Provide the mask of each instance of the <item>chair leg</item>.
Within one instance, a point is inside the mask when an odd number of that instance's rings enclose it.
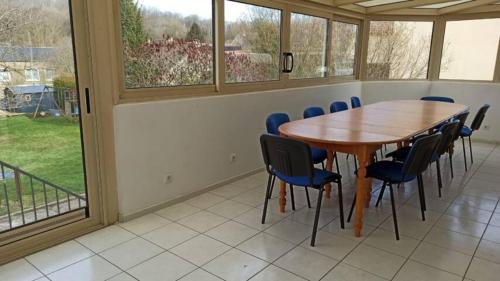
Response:
[[[271,199],[272,195],[272,194],[274,187],[276,176],[272,176],[272,181],[270,189],[268,194],[268,198]]]
[[[322,170],[325,170],[325,167],[324,162],[321,162]]]
[[[342,185],[341,180],[339,180],[338,185],[338,193],[339,207],[339,211],[341,227],[343,229],[345,229],[344,216],[343,204],[343,200]]]
[[[308,208],[311,208],[310,198],[309,196],[308,187],[305,187],[305,191],[308,205]]]
[[[461,138],[462,142],[463,148],[464,162],[465,166],[465,170],[467,173],[467,164],[466,153],[465,142],[463,137]]]
[[[390,194],[392,211],[394,226],[396,238],[396,240],[400,240],[399,233],[397,218],[395,205],[392,185],[389,185]]]
[[[324,187],[322,185],[319,190],[318,199],[316,209],[315,219],[314,222],[312,235],[310,244],[313,248],[315,245],[315,243],[317,230],[319,218],[321,205]]]
[[[292,210],[294,211],[296,210],[295,206],[294,193],[293,189],[293,185],[290,184],[290,191],[292,206]]]
[[[375,153],[375,162],[378,162],[378,155],[379,154]]]
[[[334,156],[335,162],[337,173],[338,174],[340,175],[340,168],[339,166],[337,154],[335,152]]]
[[[454,176],[453,161],[453,153],[449,152],[449,156],[450,168],[451,177],[453,180]]]
[[[379,193],[379,195],[375,206],[378,207],[383,197],[383,193],[384,194],[387,183],[387,182],[384,181]]]
[[[357,159],[356,155],[354,155],[354,160],[355,170],[357,171],[358,170]]]
[[[422,220],[425,221],[425,206],[424,199],[425,201],[425,196],[423,192],[423,188],[421,175],[418,175],[417,177],[417,181],[419,193],[420,206],[421,212]]]
[[[269,198],[269,194],[271,191],[271,185],[272,177],[274,182],[274,175],[273,177],[270,173],[268,180],[267,188],[266,193],[264,206],[261,223],[264,224],[265,224],[265,220],[267,211],[268,202]]]
[[[438,190],[439,196],[441,199],[442,195],[442,191],[441,193],[442,185],[442,179],[440,165],[440,161],[438,158],[436,161],[437,174],[438,184]]]
[[[469,147],[470,153],[471,165],[473,162],[473,158],[472,147],[471,136],[468,137],[469,141]]]
[[[356,200],[356,195],[355,193],[353,201],[351,205],[351,206],[347,220],[348,223],[350,223],[354,209]]]

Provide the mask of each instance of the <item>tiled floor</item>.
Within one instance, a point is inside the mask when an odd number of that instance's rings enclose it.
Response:
[[[336,197],[324,201],[316,247],[309,246],[314,210],[305,207],[305,192],[296,188],[297,211],[292,212],[289,204],[286,214],[278,213],[277,188],[270,204],[266,225],[260,223],[266,178],[264,173],[257,174],[186,201],[132,221],[112,226],[0,267],[0,280],[113,280],[117,281],[138,280],[263,280],[267,281],[324,280],[330,281],[407,280],[435,281],[440,280],[500,280],[500,172],[500,147],[475,143],[475,163],[465,174],[462,155],[458,153],[454,156],[455,178],[451,181],[449,169],[444,169],[445,185],[442,198],[438,198],[434,166],[424,175],[428,209],[426,222],[421,221],[416,187],[410,183],[396,190],[401,241],[395,241],[388,193],[378,208],[372,207],[366,210],[362,238],[354,238],[351,224],[340,230]],[[340,160],[344,177],[344,197],[346,209],[350,206],[353,195],[352,159],[347,160],[342,156]],[[379,183],[375,183],[373,199],[377,197]]]

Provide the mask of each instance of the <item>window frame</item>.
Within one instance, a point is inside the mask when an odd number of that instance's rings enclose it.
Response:
[[[54,78],[57,76],[56,73],[56,69],[52,68],[46,68],[45,71],[45,81],[52,82],[53,82]],[[53,71],[51,72],[54,72],[51,74],[53,74],[49,79],[49,72]]]
[[[25,69],[24,70],[24,74],[26,83],[27,82],[37,82],[41,81],[40,78],[40,73],[39,69],[35,68],[27,68]],[[37,78],[33,79],[28,79],[28,72],[30,71],[35,71]]]
[[[339,81],[350,81],[357,80],[360,76],[360,65],[362,58],[361,59],[362,51],[362,45],[363,25],[363,21],[349,18],[341,17],[334,17],[330,21],[330,34],[329,44],[331,45],[332,43],[333,28],[332,26],[333,22],[340,22],[340,23],[356,25],[357,26],[357,30],[355,48],[355,53],[354,64],[353,75],[341,75],[343,76],[330,75],[330,67],[328,67],[328,76],[331,79],[329,80],[334,82]],[[333,50],[331,46],[329,48],[330,57]],[[331,58],[329,58],[328,66],[330,66]]]

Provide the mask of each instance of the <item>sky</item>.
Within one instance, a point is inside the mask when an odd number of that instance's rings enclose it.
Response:
[[[138,0],[139,5],[146,7],[156,8],[161,11],[166,11],[180,14],[184,16],[197,15],[201,18],[208,19],[212,17],[212,0],[164,0],[160,1],[156,0]],[[228,1],[231,5],[226,5],[226,13],[225,17],[227,21],[235,21],[239,18],[240,14],[244,12],[247,5],[237,3]]]

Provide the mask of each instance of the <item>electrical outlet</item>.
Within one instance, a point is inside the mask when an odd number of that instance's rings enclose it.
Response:
[[[484,131],[489,131],[491,129],[490,125],[484,125],[483,128]]]
[[[237,154],[235,153],[231,153],[230,156],[230,163],[234,163],[237,159]]]
[[[170,173],[166,173],[164,177],[163,182],[165,184],[170,184],[173,180],[173,175]]]

